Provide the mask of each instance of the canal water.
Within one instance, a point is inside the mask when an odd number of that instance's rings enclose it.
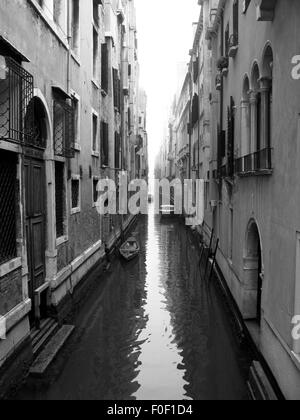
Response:
[[[152,215],[141,218],[134,232],[141,245],[140,258],[128,263],[115,259],[111,271],[105,279],[98,278],[100,282],[73,320],[77,330],[42,382],[28,380],[15,398],[19,399],[68,400],[222,400],[247,400],[245,368],[247,358],[241,351],[235,338],[224,303],[213,283],[201,280],[199,265],[199,250],[190,233],[181,222],[175,220],[161,221],[159,217]]]

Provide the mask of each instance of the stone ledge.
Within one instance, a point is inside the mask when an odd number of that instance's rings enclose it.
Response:
[[[28,299],[23,302],[14,308],[9,312],[5,315],[6,323],[6,328],[7,332],[8,332],[23,319],[27,316],[31,309],[32,304],[30,299]]]
[[[14,271],[22,267],[22,259],[20,258],[16,258],[2,265],[0,265],[0,278],[5,276]]]
[[[69,278],[71,274],[78,270],[83,264],[97,252],[101,249],[102,245],[102,241],[100,240],[82,254],[71,263],[58,273],[55,279],[51,281],[51,289],[54,290],[56,289]]]

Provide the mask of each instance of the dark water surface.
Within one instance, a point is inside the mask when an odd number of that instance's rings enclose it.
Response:
[[[74,335],[50,370],[43,383],[30,380],[18,394],[17,399],[82,400],[129,400],[136,399],[157,400],[208,399],[219,400],[230,399],[239,400],[248,399],[243,367],[245,359],[236,343],[224,305],[213,285],[201,280],[199,270],[199,252],[186,228],[177,221],[162,222],[152,214],[141,220],[135,230],[142,249],[139,259],[126,264],[117,259],[113,262],[112,270],[107,279],[99,281],[99,289],[95,289],[74,320],[76,327]]]

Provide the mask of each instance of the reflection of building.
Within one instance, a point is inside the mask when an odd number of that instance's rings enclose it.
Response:
[[[51,313],[63,318],[68,306],[70,294],[83,277],[104,254],[104,240],[111,246],[120,232],[121,218],[101,218],[96,209],[98,180],[105,177],[116,178],[120,169],[131,171],[131,148],[133,140],[129,118],[138,121],[137,107],[138,71],[134,1],[104,0],[92,0],[82,5],[80,0],[13,0],[0,5],[0,315],[6,318],[7,339],[0,342],[0,369],[23,348],[30,344],[29,332]]]

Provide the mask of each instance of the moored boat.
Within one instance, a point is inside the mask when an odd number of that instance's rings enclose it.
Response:
[[[140,252],[140,247],[138,241],[133,237],[131,237],[122,245],[119,251],[120,251],[120,255],[127,261],[131,261],[132,260],[138,256]]]

